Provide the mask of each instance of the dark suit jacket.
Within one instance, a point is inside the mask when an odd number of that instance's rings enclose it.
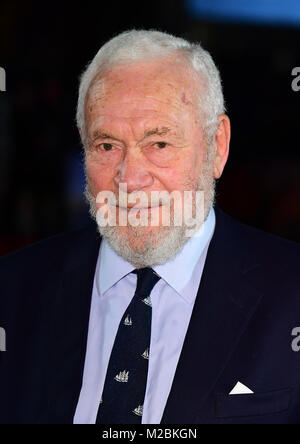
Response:
[[[167,424],[228,423],[300,423],[300,353],[292,350],[292,330],[300,325],[300,293],[299,282],[300,250],[299,245],[264,233],[241,224],[216,209],[216,229],[210,245],[194,309],[162,421]],[[62,235],[41,242],[0,259],[0,326],[6,329],[6,352],[0,352],[0,423],[72,423],[81,387],[85,354],[93,279],[100,241],[95,227]],[[255,394],[228,395],[238,381],[249,387]]]

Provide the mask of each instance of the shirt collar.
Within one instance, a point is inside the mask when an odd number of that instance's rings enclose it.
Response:
[[[189,302],[196,296],[186,291],[196,266],[204,252],[206,252],[214,231],[215,225],[215,213],[212,207],[208,216],[200,229],[186,242],[181,250],[172,258],[163,264],[152,267],[155,272],[164,280],[181,296]],[[98,262],[99,266],[96,277],[96,284],[98,288],[98,292],[101,296],[110,288],[126,275],[134,270],[134,266],[122,258],[110,247],[107,241],[103,238],[101,244]]]

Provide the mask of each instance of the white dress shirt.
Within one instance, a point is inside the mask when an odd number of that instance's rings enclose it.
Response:
[[[147,384],[143,409],[142,424],[160,424],[170,390],[197,294],[206,258],[208,247],[214,231],[215,223],[215,214],[212,208],[207,219],[196,235],[190,238],[177,255],[162,265],[152,267],[161,278],[151,292],[152,310],[151,340]],[[89,324],[87,346],[82,386],[74,418],[74,424],[95,424],[97,413],[103,389],[110,356],[120,321],[135,292],[137,276],[131,273],[134,268],[131,264],[120,257],[103,238],[101,245],[94,279]]]

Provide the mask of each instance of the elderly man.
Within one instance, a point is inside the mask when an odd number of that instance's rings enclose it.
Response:
[[[92,216],[97,222],[94,227],[48,239],[2,259],[0,270],[1,293],[0,324],[6,334],[6,351],[0,355],[0,422],[5,423],[51,423],[144,424],[155,423],[300,423],[300,339],[299,246],[240,224],[214,207],[214,181],[221,176],[228,157],[231,125],[225,111],[219,73],[210,55],[199,45],[157,31],[128,31],[114,38],[102,47],[81,77],[77,114],[77,122],[84,148],[87,183],[86,192]]]

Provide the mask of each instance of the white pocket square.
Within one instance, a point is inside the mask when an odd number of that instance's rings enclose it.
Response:
[[[240,382],[238,382],[229,394],[229,395],[244,394],[252,394],[255,393],[246,386]]]

